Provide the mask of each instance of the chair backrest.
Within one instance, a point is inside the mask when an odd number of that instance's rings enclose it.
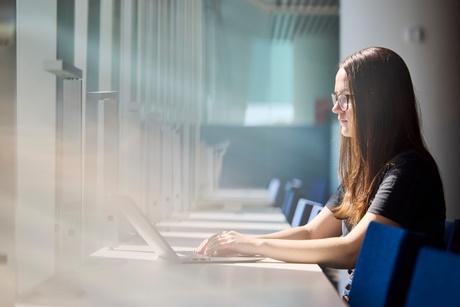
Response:
[[[295,227],[304,225],[310,222],[323,208],[322,204],[304,198],[300,198],[297,203],[296,209],[292,219],[291,226]]]
[[[446,221],[445,224],[445,230],[444,241],[446,249],[449,252],[460,253],[460,220],[456,218],[456,220],[452,222],[450,221]]]
[[[290,209],[288,207],[289,203],[289,192],[290,192],[292,188],[292,184],[291,180],[288,180],[285,184],[284,188],[283,199],[281,206],[281,210],[284,215],[287,215],[287,211]]]
[[[268,194],[271,200],[275,205],[278,196],[281,189],[281,183],[280,179],[276,178],[271,178],[268,184],[267,191],[268,189]]]
[[[414,270],[407,297],[406,307],[443,306],[460,306],[460,293],[458,283],[460,272],[460,255],[454,253],[450,253],[431,248],[422,248],[417,259]]]
[[[276,207],[282,208],[284,203],[286,187],[287,183],[284,185],[281,184],[277,194],[276,197],[275,201],[273,205]]]
[[[301,196],[302,181],[298,179],[292,179],[286,183],[284,199],[282,207],[282,211],[285,216],[288,223],[291,223],[295,212],[296,206],[298,201]]]
[[[349,295],[349,302],[350,306],[379,306],[403,306],[406,298],[409,283],[413,270],[413,266],[419,250],[422,245],[426,242],[426,237],[422,235],[399,228],[374,222],[371,222],[366,233],[356,265],[354,277]]]
[[[307,198],[311,200],[319,203],[323,203],[326,201],[327,179],[325,178],[317,178],[309,182],[306,194]]]

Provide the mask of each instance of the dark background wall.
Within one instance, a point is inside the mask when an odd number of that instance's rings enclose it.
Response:
[[[327,185],[329,181],[330,166],[330,127],[326,125],[316,125],[318,126],[286,127],[253,127],[231,126],[202,126],[201,131],[201,139],[210,145],[229,140],[230,144],[223,158],[222,172],[219,184],[221,188],[255,188],[266,187],[271,178],[276,177],[280,179],[283,185],[287,180],[294,178],[302,180],[305,190],[319,181],[323,181]]]

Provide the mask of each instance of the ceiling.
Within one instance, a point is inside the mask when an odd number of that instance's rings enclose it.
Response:
[[[214,11],[222,23],[255,35],[275,40],[291,40],[298,36],[333,33],[337,33],[339,25],[339,0],[209,0],[208,7]]]

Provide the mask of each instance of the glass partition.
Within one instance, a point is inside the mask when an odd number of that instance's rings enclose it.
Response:
[[[338,1],[292,1],[246,0],[220,1],[206,0],[205,4],[206,32],[206,103],[203,124],[248,126],[313,125],[327,122],[329,107],[328,98],[333,86],[339,50],[339,18]]]

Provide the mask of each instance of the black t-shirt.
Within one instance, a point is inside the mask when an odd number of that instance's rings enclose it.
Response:
[[[409,150],[398,155],[390,161],[380,175],[380,183],[371,201],[368,212],[380,215],[392,220],[406,229],[417,232],[426,234],[432,239],[434,244],[442,244],[446,214],[445,203],[442,182],[438,171],[430,166],[419,152],[415,150]],[[339,205],[342,201],[344,192],[342,186],[339,186],[337,190],[325,205],[330,209]],[[343,235],[348,234],[351,230],[346,220],[343,223]]]

